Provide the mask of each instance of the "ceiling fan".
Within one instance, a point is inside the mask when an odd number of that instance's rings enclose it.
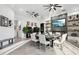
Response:
[[[50,5],[45,5],[42,7],[48,7],[45,9],[49,9],[49,13],[52,9],[56,11],[57,9],[55,8],[59,8],[63,7],[58,4],[48,4]]]
[[[34,12],[27,11],[25,12],[31,15],[31,16],[38,17],[40,15],[38,13]]]

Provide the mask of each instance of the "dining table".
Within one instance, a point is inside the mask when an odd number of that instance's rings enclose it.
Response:
[[[45,35],[46,38],[49,39],[50,43],[51,41],[51,47],[53,47],[53,44],[54,40],[55,40],[60,37],[62,36],[60,35],[53,34],[51,35]]]

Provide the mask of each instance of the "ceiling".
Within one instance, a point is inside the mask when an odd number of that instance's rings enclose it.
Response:
[[[45,4],[5,4],[3,5],[10,8],[16,13],[14,14],[27,16],[26,12],[24,11],[30,11],[30,12],[34,11],[38,13],[39,13],[39,15],[45,18],[49,16],[49,14],[48,10],[45,10],[45,7],[42,6]],[[69,12],[76,8],[78,9],[79,8],[79,4],[59,4],[62,5],[64,9],[68,12]]]

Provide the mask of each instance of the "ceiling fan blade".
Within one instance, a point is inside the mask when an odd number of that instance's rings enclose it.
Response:
[[[34,14],[36,12],[31,12]]]
[[[54,6],[54,4],[50,4],[50,6]]]
[[[29,11],[25,11],[28,13],[29,13]]]
[[[57,7],[63,7],[61,6],[54,6]]]
[[[39,16],[38,12],[37,15]]]
[[[35,16],[33,17],[36,17],[40,15],[37,13],[33,15]]]
[[[37,17],[36,13],[34,16],[35,17]]]
[[[36,13],[37,16],[40,16],[38,15],[40,14]]]
[[[49,11],[50,12],[52,8],[50,8]]]
[[[25,12],[31,14],[33,14],[31,12],[27,11]]]
[[[56,8],[52,8],[55,10],[56,10]]]

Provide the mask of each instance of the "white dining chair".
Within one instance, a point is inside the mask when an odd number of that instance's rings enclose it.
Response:
[[[63,47],[63,45],[66,39],[67,35],[67,33],[65,34],[63,34],[60,41],[60,38],[59,40],[55,40],[54,42],[54,45],[56,45],[60,46],[61,50]]]
[[[49,32],[50,35],[52,35],[52,32]]]
[[[31,33],[31,40],[36,47],[36,44],[39,40],[36,39],[35,34],[37,33],[33,33],[32,35]]]
[[[45,35],[44,34],[40,34],[39,37],[40,47],[40,49],[43,44],[44,46],[45,51],[44,49],[45,52],[46,50],[46,48],[48,44],[50,48],[50,41],[46,41]],[[42,45],[41,46],[41,44],[42,44]]]
[[[60,36],[62,34],[60,32],[56,32],[55,34]]]

